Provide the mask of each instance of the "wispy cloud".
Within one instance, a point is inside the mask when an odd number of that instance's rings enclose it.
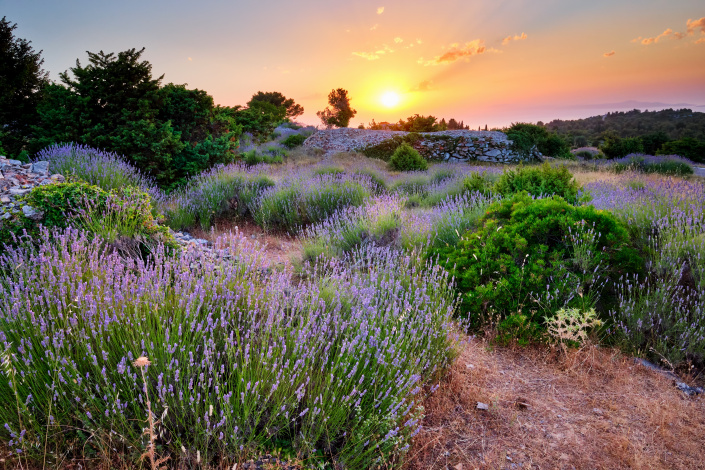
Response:
[[[400,37],[395,37],[394,40],[394,42],[398,44],[403,42],[403,39]]]
[[[639,43],[643,45],[650,45],[658,43],[662,40],[667,39],[673,39],[680,40],[687,37],[696,35],[699,30],[701,36],[705,33],[705,16],[697,20],[688,19],[686,23],[686,33],[675,31],[669,27],[659,35],[651,37],[638,37],[632,40],[633,43]],[[696,44],[701,43],[703,38],[701,38],[695,41]]]
[[[381,55],[376,52],[352,52],[352,55],[371,61],[380,59]],[[382,54],[385,52],[381,50]]]
[[[433,89],[433,81],[429,80],[426,80],[421,82],[415,86],[409,89],[409,92],[423,92],[428,91]]]
[[[604,57],[611,57],[615,55],[615,51],[613,49],[612,51],[604,53],[603,56]]]
[[[377,14],[380,15],[384,12],[385,8],[386,7],[382,6],[377,8]]]
[[[477,39],[463,45],[455,44],[451,44],[450,50],[441,55],[437,56],[431,60],[425,61],[421,58],[418,62],[426,66],[431,66],[449,64],[462,59],[467,59],[472,56],[482,54],[485,52],[486,48],[483,40]]]
[[[520,35],[511,36],[511,35],[504,38],[502,42],[503,47],[504,46],[510,43],[511,41],[515,41],[524,40],[528,37],[526,33],[522,32],[522,34]]]

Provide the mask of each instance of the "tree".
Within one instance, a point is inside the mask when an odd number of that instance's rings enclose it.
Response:
[[[36,109],[42,95],[43,90],[49,82],[47,73],[42,68],[43,60],[41,56],[42,51],[35,52],[31,45],[31,41],[15,37],[13,31],[17,28],[4,17],[0,21],[0,127],[2,135],[2,144],[8,153],[17,155],[24,150],[31,133],[31,126],[36,123],[38,118]]]
[[[255,100],[250,102],[248,108],[242,108],[238,106],[233,109],[233,117],[236,123],[242,127],[243,132],[250,133],[255,141],[261,143],[267,141],[273,133],[275,128],[282,122],[285,117],[286,109],[272,104],[266,101],[259,101]]]
[[[331,91],[328,97],[328,102],[330,106],[321,111],[317,112],[317,116],[321,119],[323,123],[327,128],[336,127],[347,127],[351,118],[355,116],[357,111],[351,108],[347,90],[339,88]]]
[[[144,49],[132,49],[118,53],[88,53],[88,64],[84,66],[77,59],[76,66],[59,75],[63,84],[48,85],[43,102],[38,107],[40,119],[36,129],[35,148],[57,142],[74,142],[122,154],[137,167],[154,177],[162,187],[171,187],[192,175],[200,172],[215,164],[233,162],[241,128],[227,109],[214,106],[213,98],[204,91],[187,89],[185,85],[160,85],[163,76],[153,78],[151,63],[140,59]]]
[[[278,107],[282,107],[286,109],[285,118],[292,119],[303,114],[305,109],[300,105],[295,103],[293,99],[288,99],[282,94],[278,92],[263,92],[259,91],[253,95],[251,99],[247,104],[248,106],[252,106],[253,102],[257,101],[266,102]]]

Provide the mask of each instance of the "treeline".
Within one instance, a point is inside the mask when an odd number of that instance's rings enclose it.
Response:
[[[625,112],[615,112],[604,115],[575,120],[555,120],[545,125],[546,129],[561,136],[574,147],[598,146],[608,158],[620,158],[630,153],[663,154],[676,154],[700,162],[705,162],[705,113],[697,112],[687,109],[652,111],[635,110]]]
[[[117,153],[123,156],[165,188],[174,187],[189,177],[217,164],[232,162],[237,156],[240,136],[245,132],[250,133],[255,141],[267,141],[278,124],[304,113],[302,107],[278,92],[256,92],[246,106],[218,106],[206,91],[188,88],[186,84],[162,84],[163,75],[154,78],[150,62],[141,59],[144,50],[131,49],[120,53],[88,52],[88,62],[83,66],[77,58],[76,65],[60,75],[59,83],[51,83],[42,67],[41,52],[34,52],[28,40],[15,38],[13,32],[16,27],[3,18],[0,22],[0,62],[2,69],[0,76],[0,153],[22,160],[51,144],[73,142]]]
[[[464,125],[463,121],[458,121],[451,117],[447,122],[443,117],[440,122],[433,115],[425,116],[415,114],[405,120],[401,119],[396,123],[390,123],[386,122],[376,123],[374,119],[366,127],[362,123],[358,128],[362,129],[402,131],[411,132],[435,132],[449,130],[469,130],[469,126]]]

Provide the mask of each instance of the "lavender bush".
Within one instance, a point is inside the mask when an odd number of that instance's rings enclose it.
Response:
[[[180,461],[230,465],[273,446],[274,441],[287,441],[302,459],[321,452],[345,468],[367,468],[382,464],[392,466],[408,447],[410,437],[418,430],[423,385],[453,358],[456,340],[452,333],[453,294],[446,274],[437,267],[385,249],[370,249],[353,254],[351,264],[332,263],[309,279],[295,284],[284,272],[263,276],[259,249],[234,236],[217,241],[214,258],[194,249],[179,257],[167,257],[159,250],[150,261],[127,259],[107,252],[81,232],[70,229],[51,238],[45,230],[40,248],[11,249],[0,254],[0,414],[2,438],[19,458],[55,464],[67,453],[95,452],[110,462],[111,456],[126,455],[136,460],[147,445],[142,438],[146,413],[145,390],[149,393],[159,457],[170,457],[170,466]],[[145,367],[146,389],[138,369],[131,364],[140,356],[152,362]]]
[[[122,157],[114,153],[103,151],[86,146],[71,143],[52,145],[42,150],[35,156],[34,161],[48,161],[51,171],[65,176],[74,175],[82,180],[100,187],[108,191],[134,185],[153,196],[159,192],[154,181],[129,163]]]

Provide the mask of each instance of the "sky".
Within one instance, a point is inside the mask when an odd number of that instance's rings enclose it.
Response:
[[[580,118],[619,110],[685,107],[705,112],[705,5],[702,0],[475,0],[398,1],[276,0],[243,1],[125,0],[111,2],[80,0],[0,0],[0,14],[17,25],[16,36],[30,40],[35,50],[43,50],[44,67],[54,81],[79,60],[85,65],[88,51],[116,52],[145,47],[143,58],[150,62],[155,76],[164,74],[163,83],[172,82],[207,91],[220,106],[244,105],[256,91],[278,91],[302,105],[306,112],[296,120],[309,124],[321,124],[315,113],[327,106],[327,93],[336,88],[346,89],[357,112],[350,126],[403,119],[415,114],[462,120],[471,127],[501,127],[516,123]],[[397,96],[398,103],[389,107],[381,97]]]

